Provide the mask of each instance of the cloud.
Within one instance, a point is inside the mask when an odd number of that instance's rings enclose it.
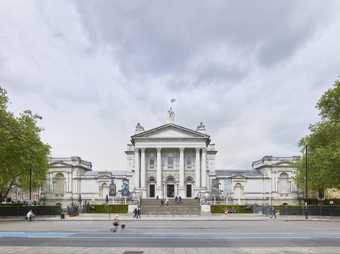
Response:
[[[337,1],[301,1],[297,2],[279,1],[210,1],[199,4],[195,1],[113,1],[95,0],[75,1],[1,1],[0,9],[0,84],[8,90],[12,101],[11,109],[16,112],[29,108],[45,117],[41,123],[45,130],[43,138],[53,147],[52,154],[56,156],[79,155],[94,162],[96,169],[126,168],[124,149],[134,131],[135,123],[140,122],[148,129],[164,123],[170,98],[177,98],[175,107],[177,123],[194,129],[203,120],[218,149],[218,168],[237,167],[248,168],[251,162],[266,154],[281,155],[293,155],[299,152],[297,142],[306,132],[309,124],[319,118],[314,107],[317,100],[339,75],[340,47],[336,42],[340,27],[336,10],[340,7]]]

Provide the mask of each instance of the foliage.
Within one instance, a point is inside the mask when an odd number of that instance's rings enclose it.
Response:
[[[50,147],[41,141],[40,136],[42,129],[37,126],[38,122],[41,118],[40,116],[34,114],[29,110],[24,111],[18,117],[8,111],[7,106],[9,100],[6,91],[0,87],[0,173],[0,200],[4,200],[7,196],[10,190],[15,186],[16,186],[24,190],[29,190],[29,183],[30,169],[32,173],[32,188],[38,188],[42,183],[46,175],[48,168],[48,156]]]
[[[128,205],[123,205],[119,204],[115,205],[108,205],[105,204],[101,205],[90,205],[88,211],[86,212],[93,213],[127,213],[128,211]]]
[[[224,213],[224,211],[227,207],[227,209],[234,208],[236,211],[236,213],[251,213],[253,212],[252,208],[248,206],[236,205],[211,205],[211,213]]]
[[[323,191],[328,188],[340,188],[340,82],[336,81],[331,89],[325,92],[318,102],[316,107],[320,112],[321,120],[315,124],[310,126],[310,133],[302,139],[299,144],[303,152],[307,144],[308,150],[307,148],[308,189],[312,191]],[[305,182],[305,165],[306,155],[305,153],[297,165],[297,174],[296,178],[297,182],[300,186],[304,186]]]

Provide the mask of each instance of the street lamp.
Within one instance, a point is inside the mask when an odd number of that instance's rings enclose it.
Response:
[[[308,145],[305,145],[305,194],[304,201],[305,199],[304,209],[305,219],[308,219],[308,202],[307,204],[308,196],[308,154]]]

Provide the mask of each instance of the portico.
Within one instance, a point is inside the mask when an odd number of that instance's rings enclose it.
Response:
[[[175,148],[166,146],[153,148],[149,147],[134,148],[135,166],[135,189],[144,197],[152,198],[171,197],[178,196],[192,198],[193,190],[196,194],[207,190],[207,166],[207,155],[206,157],[207,150],[205,147],[201,148],[197,147],[181,147]],[[186,183],[185,177],[192,179],[190,183]],[[190,155],[195,154],[194,158]]]
[[[135,194],[143,198],[160,198],[180,196],[183,198],[194,198],[200,196],[208,191],[208,177],[207,172],[213,169],[216,151],[211,143],[210,136],[205,133],[205,126],[201,123],[196,130],[189,129],[170,122],[161,126],[145,131],[141,124],[137,123],[135,135],[131,136],[131,141],[126,152],[129,166],[134,173],[134,188]],[[208,152],[210,157],[208,158]]]

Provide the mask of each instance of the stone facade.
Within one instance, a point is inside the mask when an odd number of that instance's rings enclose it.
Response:
[[[127,159],[127,170],[96,171],[92,169],[92,163],[83,160],[79,157],[57,158],[50,158],[50,168],[44,184],[39,195],[49,204],[61,203],[65,206],[80,199],[92,203],[104,203],[108,198],[110,202],[121,199],[160,198],[180,196],[184,198],[207,198],[224,200],[229,204],[258,204],[279,205],[285,203],[295,205],[298,201],[298,191],[294,180],[295,172],[294,163],[299,157],[280,157],[266,156],[257,161],[253,162],[250,170],[215,169],[215,159],[217,152],[215,145],[207,133],[204,125],[200,123],[195,130],[178,125],[174,123],[174,114],[170,115],[167,123],[153,129],[145,130],[142,125],[138,123],[125,152]]]
[[[126,170],[98,171],[92,170],[92,163],[81,159],[80,157],[64,157],[62,158],[50,158],[49,163],[49,170],[45,181],[42,187],[40,196],[45,199],[47,204],[51,204],[53,205],[59,203],[64,207],[72,202],[87,201],[91,203],[105,203],[107,198],[112,202],[115,198],[118,199],[131,194],[129,193],[124,193],[124,188],[128,188],[130,180],[132,177],[131,173]]]
[[[285,203],[291,205],[298,204],[299,193],[296,185],[294,179],[296,172],[294,164],[299,157],[295,156],[289,157],[281,157],[265,156],[261,159],[253,162],[251,170],[216,170],[215,173],[210,175],[213,184],[212,192],[218,196],[224,198],[228,204],[237,204],[280,205]]]
[[[214,172],[216,150],[214,144],[211,143],[210,136],[205,133],[205,126],[201,123],[195,131],[172,123],[167,124],[145,131],[141,125],[137,123],[136,134],[131,137],[131,144],[128,144],[126,152],[129,168],[133,173],[133,188],[136,195],[143,198],[159,198],[180,196],[183,198],[194,198],[208,193],[210,189],[209,172]]]

